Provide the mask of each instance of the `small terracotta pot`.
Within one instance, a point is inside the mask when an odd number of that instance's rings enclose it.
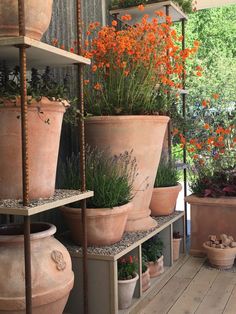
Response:
[[[172,239],[173,247],[173,261],[175,261],[179,259],[180,251],[180,246],[182,238],[174,238]]]
[[[69,253],[63,245],[53,237],[56,231],[56,227],[46,223],[33,223],[31,226],[31,251],[32,285],[32,302],[34,314],[62,314],[70,292],[73,286],[74,279],[74,275],[72,271],[71,260]],[[23,225],[14,225],[4,225],[0,226],[0,263],[1,267],[0,278],[0,314],[25,314],[25,290],[24,248]]]
[[[203,243],[203,247],[206,253],[210,263],[213,267],[221,269],[229,269],[233,266],[236,254],[236,248],[228,248],[224,249],[218,248],[214,248],[209,246],[205,243]]]
[[[176,185],[178,186],[166,187],[158,187],[153,189],[153,191],[150,205],[151,213],[152,216],[164,216],[172,214],[174,211],[179,192],[180,192],[182,188],[181,184]]]
[[[131,304],[133,296],[137,281],[139,279],[139,275],[137,274],[135,275],[137,276],[129,280],[118,280],[118,301],[119,309],[127,309]]]
[[[62,122],[63,116],[66,108],[62,102],[51,101],[44,96],[38,103],[34,99],[28,107],[28,153],[29,175],[30,179],[29,184],[29,199],[48,198],[54,194],[58,154]],[[4,105],[0,107],[0,195],[0,199],[22,199],[22,172],[21,137],[20,98],[15,101],[4,100]]]
[[[149,268],[147,268],[147,270],[143,273],[142,274],[142,291],[145,292],[148,288],[149,290],[150,285],[151,285],[150,281],[150,277]]]
[[[112,209],[108,208],[98,208],[100,209],[89,208],[86,210],[87,214],[87,233],[88,245],[95,245],[99,246],[110,245],[120,241],[123,235],[128,215],[128,211],[132,210],[132,203],[129,203],[122,206],[116,207]],[[61,207],[61,210],[66,221],[70,229],[72,238],[77,245],[81,245],[83,237],[82,230],[81,209],[77,208],[67,207]]]
[[[156,277],[160,275],[164,272],[164,259],[163,255],[155,262],[148,262],[149,272],[150,274],[150,278]]]
[[[36,0],[25,0],[25,16],[26,36],[36,40],[40,40],[45,31],[48,29],[51,20],[53,0],[46,0],[42,1]],[[6,37],[19,36],[18,13],[18,0],[0,0],[0,37]]]

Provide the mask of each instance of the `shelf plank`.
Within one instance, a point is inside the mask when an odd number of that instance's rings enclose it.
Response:
[[[6,214],[24,216],[30,216],[55,208],[68,204],[86,199],[93,196],[95,194],[91,191],[83,192],[76,190],[56,190],[54,196],[47,199],[40,199],[36,201],[31,202],[27,208],[23,206],[21,201],[17,200],[0,200],[0,214]]]
[[[181,8],[171,1],[163,1],[161,2],[153,3],[145,5],[143,11],[140,11],[137,6],[133,7],[117,9],[110,10],[110,14],[113,15],[117,15],[117,18],[121,20],[122,16],[127,14],[131,15],[132,19],[129,21],[125,21],[125,23],[131,26],[137,24],[135,23],[139,23],[144,15],[147,14],[149,15],[149,19],[147,20],[151,21],[155,16],[156,18],[155,11],[160,11],[164,13],[165,15],[166,11],[166,6],[169,6],[169,14],[172,19],[173,22],[177,22],[181,20],[182,19],[186,19],[187,21],[187,15],[180,9]],[[160,23],[161,23],[165,21],[165,19],[158,17]]]
[[[89,65],[91,63],[90,59],[85,58],[81,56],[58,48],[51,45],[46,44],[42,42],[31,39],[27,37],[20,36],[18,37],[6,37],[0,38],[0,60],[6,62],[11,65],[15,65],[19,63],[19,51],[17,46],[23,44],[29,46],[29,49],[27,49],[27,66],[34,67],[43,67],[47,65],[51,66],[60,67],[67,66],[80,63]]]

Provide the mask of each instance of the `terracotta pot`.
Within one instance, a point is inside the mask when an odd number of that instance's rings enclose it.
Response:
[[[29,185],[29,195],[30,199],[47,198],[54,194],[57,163],[60,138],[63,115],[65,111],[64,105],[60,102],[50,101],[44,96],[40,102],[33,101],[28,107],[28,142],[29,152],[28,156],[30,180]],[[21,146],[21,131],[20,104],[18,99],[16,104],[9,101],[5,101],[4,106],[0,108],[0,195],[0,199],[18,199],[22,198],[22,169]]]
[[[234,263],[236,252],[236,248],[228,248],[224,249],[218,248],[214,248],[209,246],[205,243],[203,243],[203,248],[205,251],[209,260],[210,264],[214,267],[222,269],[231,269]]]
[[[134,184],[134,189],[135,195],[132,201],[134,204],[134,210],[129,214],[126,227],[126,231],[130,231],[147,230],[156,226],[156,221],[151,218],[149,206],[152,194],[153,187],[162,149],[163,140],[169,117],[161,116],[104,116],[100,117],[93,117],[85,120],[86,139],[88,144],[93,147],[97,147],[103,150],[109,148],[112,154],[117,155],[124,152],[133,150],[133,155],[137,160],[139,174],[136,178]]]
[[[56,227],[52,225],[44,223],[32,223],[31,228],[32,272],[32,292],[33,314],[43,314],[47,313],[54,314],[59,314],[63,313],[69,294],[73,286],[74,279],[74,275],[72,271],[70,255],[64,246],[52,236],[56,231]],[[12,225],[4,225],[0,226],[0,263],[1,267],[0,278],[0,314],[21,314],[25,313],[25,292],[24,269],[24,250],[23,225]]]
[[[164,259],[163,255],[155,262],[148,262],[149,272],[150,274],[150,278],[156,277],[160,275],[164,272]]]
[[[194,195],[189,195],[191,196],[186,197],[186,201],[190,204],[191,214],[191,241],[190,254],[194,256],[204,256],[205,252],[203,249],[202,245],[208,237],[209,233],[218,235],[227,232],[227,234],[232,235],[236,240],[236,230],[235,226],[236,216],[236,197],[221,197],[217,198],[203,197],[198,197]]]
[[[129,280],[118,280],[118,301],[119,309],[127,309],[131,304],[133,296],[137,281],[139,279],[139,275],[137,274],[135,275],[137,276]]]
[[[99,246],[110,245],[120,241],[123,235],[128,215],[128,211],[132,210],[132,203],[129,203],[122,206],[116,207],[112,209],[108,208],[98,208],[100,209],[88,208],[87,211],[87,231],[88,245],[95,245]],[[81,209],[77,208],[67,207],[61,207],[61,210],[66,221],[70,229],[72,238],[76,244],[81,245],[83,237],[82,232],[82,222]]]
[[[149,290],[150,285],[151,285],[150,281],[150,277],[149,268],[147,268],[147,270],[143,273],[142,274],[142,292],[145,292],[148,288]]]
[[[174,211],[176,203],[179,193],[180,192],[182,188],[181,184],[176,185],[178,186],[164,187],[158,187],[153,189],[153,191],[150,205],[151,211],[152,216],[164,216],[172,214]]]
[[[42,1],[36,0],[25,0],[25,18],[26,32],[26,36],[36,40],[40,40],[45,31],[48,29],[51,20],[53,0],[46,0]],[[0,37],[6,37],[19,36],[18,15],[18,0],[0,0]]]
[[[182,238],[174,238],[172,239],[173,249],[173,261],[175,261],[179,259],[180,251],[180,246]]]

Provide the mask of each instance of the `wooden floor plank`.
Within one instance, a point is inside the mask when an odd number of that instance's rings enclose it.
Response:
[[[180,297],[167,314],[193,314],[196,310],[200,304],[218,275],[219,270],[212,270],[214,271],[204,268],[202,268],[199,272],[194,278],[187,288]]]
[[[235,286],[234,283],[235,279],[233,273],[229,272],[220,271],[211,287],[208,291],[202,302],[197,309],[195,313],[197,314],[201,314],[205,313],[210,314],[222,314],[230,297]],[[236,314],[236,308],[235,310],[234,314],[235,312]]]
[[[236,312],[236,286],[234,286],[234,288],[228,301],[224,310],[223,314],[235,314]],[[234,277],[236,277],[236,274],[234,274]]]

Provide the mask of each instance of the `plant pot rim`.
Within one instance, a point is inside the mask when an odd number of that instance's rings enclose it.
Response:
[[[119,122],[124,122],[122,123],[129,122],[130,120],[135,121],[144,120],[162,123],[166,123],[171,119],[167,116],[153,115],[119,115],[111,116],[93,116],[86,119],[85,120],[86,123],[102,123]]]
[[[206,244],[206,242],[203,243],[203,248],[209,251],[214,252],[218,252],[220,253],[227,252],[231,254],[234,253],[232,254],[236,254],[236,248],[229,248],[225,249],[221,248],[217,248],[211,247]]]
[[[215,198],[209,197],[201,197],[194,195],[196,194],[192,194],[186,197],[185,196],[185,201],[186,201],[190,204],[206,205],[213,206],[219,205],[223,205],[231,207],[235,207],[236,205],[236,197],[219,197]]]
[[[145,272],[142,272],[142,275],[145,275],[149,273],[149,267],[147,265],[147,268]]]
[[[136,274],[134,278],[130,279],[122,280],[118,280],[118,283],[130,283],[138,280],[139,278],[139,277],[138,273],[134,273]]]
[[[173,238],[173,241],[180,241],[184,238],[182,237],[178,238]]]
[[[177,190],[181,191],[182,187],[182,186],[179,182],[177,185],[173,186],[159,187],[155,187],[153,188],[154,192],[157,191],[161,191],[159,192],[163,191],[164,192],[166,190]]]
[[[129,211],[132,207],[133,206],[132,202],[129,202],[129,203],[119,206],[111,208],[88,208],[86,209],[86,213],[88,218],[95,218],[98,216],[115,216],[125,212],[125,211]],[[81,208],[76,208],[64,206],[63,206],[60,208],[62,212],[66,212],[72,214],[77,215],[81,214],[82,211]]]
[[[163,260],[164,259],[164,255],[162,255],[162,256],[158,258],[155,262],[151,261],[147,261],[149,262],[147,263],[152,265],[158,263],[158,262]]]

